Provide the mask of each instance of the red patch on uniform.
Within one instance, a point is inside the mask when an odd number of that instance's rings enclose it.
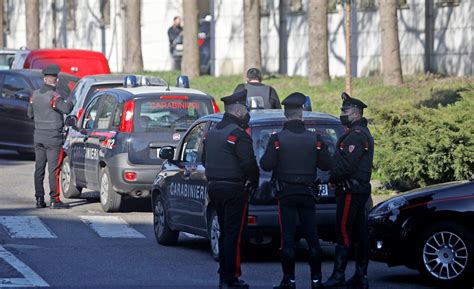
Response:
[[[274,144],[276,150],[278,150],[280,148],[280,144],[279,141],[275,141]]]
[[[317,141],[316,144],[317,151],[318,150],[322,149],[321,148],[321,141]]]
[[[349,145],[348,149],[351,154],[354,150],[355,148],[355,145]]]
[[[229,135],[227,139],[228,142],[234,144],[235,144],[235,142],[237,138],[237,137],[233,135]]]

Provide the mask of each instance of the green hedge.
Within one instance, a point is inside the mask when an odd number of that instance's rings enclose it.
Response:
[[[455,99],[456,103],[443,106],[443,101],[439,102],[438,107],[432,108],[424,107],[401,110],[390,108],[375,110],[375,125],[373,131],[376,142],[375,167],[378,175],[396,188],[405,189],[442,182],[468,179],[474,177],[474,99],[472,90],[462,91],[460,99]]]

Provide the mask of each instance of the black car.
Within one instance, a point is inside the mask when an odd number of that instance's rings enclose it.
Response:
[[[426,277],[437,282],[451,285],[466,282],[473,282],[474,264],[474,181],[469,181],[461,182],[445,183],[411,191],[395,197],[379,204],[372,209],[369,215],[369,230],[370,234],[373,260],[384,262],[390,266],[403,265],[413,269],[417,269]]]
[[[198,90],[178,87],[142,86],[140,87],[105,89],[96,93],[79,119],[73,115],[67,117],[66,121],[71,127],[64,145],[65,157],[61,167],[60,178],[61,191],[66,198],[72,198],[80,196],[82,188],[86,188],[100,191],[100,199],[103,210],[107,212],[119,210],[124,195],[140,198],[149,197],[150,187],[163,160],[158,157],[160,147],[178,143],[182,135],[195,120],[202,116],[213,113],[218,109],[213,97]]]
[[[1,91],[0,100],[0,148],[16,150],[21,153],[34,153],[33,141],[34,122],[27,117],[27,112],[28,102],[34,91],[40,88],[44,84],[43,75],[41,70],[5,70],[0,72],[0,87]],[[59,75],[58,92],[66,98],[69,94],[72,88],[79,79],[72,75],[61,73]]]
[[[69,99],[74,103],[74,107],[71,113],[79,118],[83,114],[85,106],[88,104],[95,92],[106,89],[119,87],[123,86],[124,78],[129,75],[121,74],[101,74],[97,75],[89,75],[82,78],[77,82],[70,94]],[[135,75],[144,85],[163,86],[168,84],[160,78],[140,75]]]
[[[202,118],[193,124],[183,138],[176,149],[170,147],[162,149],[160,156],[167,159],[164,163],[154,182],[152,190],[152,198],[155,235],[159,244],[172,245],[177,242],[180,231],[194,234],[209,238],[211,243],[211,250],[214,257],[218,255],[217,241],[219,233],[219,227],[216,214],[209,202],[207,191],[207,182],[201,158],[203,138],[207,131],[222,119],[222,114],[214,114]],[[279,238],[278,211],[276,201],[271,195],[270,172],[261,171],[260,186],[250,201],[248,218],[247,239],[253,243],[268,243]],[[272,133],[281,129],[285,120],[282,110],[259,110],[251,112],[250,126],[248,133],[252,135],[257,161],[261,158]],[[335,211],[336,207],[334,192],[328,189],[327,182],[328,175],[324,172],[318,172],[321,182],[318,202],[316,211],[321,238],[330,240],[334,239]],[[305,112],[304,117],[306,128],[318,132],[329,146],[334,154],[335,144],[339,136],[343,134],[344,130],[338,118],[325,114],[309,112]]]

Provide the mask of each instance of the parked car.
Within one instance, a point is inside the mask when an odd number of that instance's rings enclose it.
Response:
[[[61,191],[66,198],[79,197],[83,188],[100,191],[100,199],[103,210],[109,212],[120,210],[122,200],[124,195],[140,198],[150,197],[150,188],[162,161],[158,156],[161,147],[177,143],[190,125],[201,116],[215,112],[218,108],[212,96],[195,89],[176,87],[152,86],[139,86],[99,90],[86,107],[84,114],[78,119],[73,115],[68,116],[66,123],[71,126],[64,145],[65,157],[61,167],[60,176]]]
[[[34,127],[34,122],[27,117],[28,100],[32,95],[33,91],[39,89],[44,83],[43,79],[44,77],[40,70],[5,70],[0,72],[0,86],[1,90],[0,101],[0,148],[16,150],[21,153],[34,153],[33,137]],[[79,79],[75,76],[63,73],[59,73],[59,77],[58,90],[60,94],[65,96],[69,95],[71,89]]]
[[[473,285],[474,257],[474,182],[470,181],[445,183],[411,191],[392,198],[375,206],[369,214],[369,230],[371,239],[372,259],[377,261],[384,262],[389,266],[404,265],[413,269],[417,269],[428,279],[452,288],[460,288],[457,284]]]
[[[7,70],[11,69],[11,66],[13,62],[15,56],[18,50],[12,49],[0,49],[0,70]]]
[[[12,64],[12,69],[42,69],[50,64],[57,64],[62,72],[74,75],[81,78],[87,75],[98,74],[110,74],[110,70],[107,59],[105,57],[101,52],[85,50],[71,49],[37,49],[33,50],[22,50],[18,51]]]
[[[105,89],[119,87],[123,86],[124,78],[128,75],[122,74],[99,74],[97,75],[91,75],[81,78],[76,84],[69,97],[70,101],[74,102],[74,107],[71,113],[80,118],[86,105],[88,104],[95,92]],[[168,84],[160,78],[147,76],[137,75],[137,76],[145,85],[164,86]]]
[[[191,126],[177,147],[163,147],[159,156],[166,159],[153,184],[152,191],[152,199],[154,222],[154,232],[158,243],[165,245],[174,245],[178,240],[179,232],[186,232],[209,238],[211,245],[211,251],[214,257],[218,257],[218,236],[220,231],[217,219],[217,215],[210,202],[207,192],[207,181],[205,175],[205,169],[202,163],[202,143],[207,131],[216,125],[222,118],[222,114],[214,114],[200,118]],[[278,220],[278,210],[276,200],[271,197],[271,173],[261,170],[260,185],[254,196],[250,201],[248,217],[248,226],[246,239],[253,243],[263,244],[279,239],[280,230]],[[286,119],[281,110],[251,110],[250,128],[248,132],[252,136],[257,160],[261,159],[271,134],[281,129]],[[316,209],[320,238],[330,240],[334,240],[336,203],[334,192],[327,187],[328,176],[327,172],[318,171],[318,176],[321,181]],[[328,145],[332,154],[334,154],[335,144],[344,131],[339,119],[333,116],[320,113],[304,112],[304,120],[307,128],[320,134]]]

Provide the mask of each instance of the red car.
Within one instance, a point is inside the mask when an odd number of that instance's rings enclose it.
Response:
[[[70,49],[38,49],[34,50],[24,50],[18,51],[12,65],[12,69],[42,69],[52,63],[57,64],[62,72],[74,75],[80,78],[88,75],[99,74],[110,74],[110,69],[107,60],[104,55],[100,52],[86,50]]]

